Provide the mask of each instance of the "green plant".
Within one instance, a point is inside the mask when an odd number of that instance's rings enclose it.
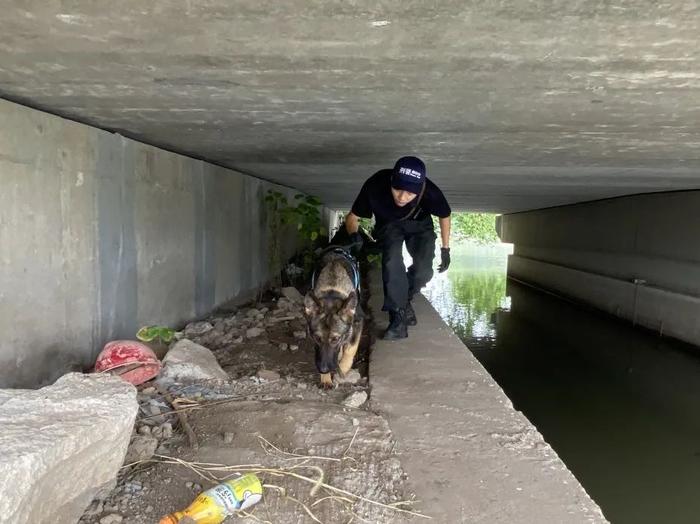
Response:
[[[453,234],[455,239],[460,240],[468,239],[482,244],[495,243],[499,241],[496,229],[496,215],[484,213],[453,213],[451,222]]]
[[[285,227],[295,225],[301,242],[301,250],[300,254],[304,269],[304,273],[308,274],[313,268],[314,258],[313,251],[316,244],[328,235],[322,225],[320,206],[321,202],[314,196],[299,194],[295,195],[296,205],[292,205],[283,193],[273,190],[269,190],[265,198],[268,209],[269,239],[269,266],[273,275],[279,275],[281,270],[281,251],[280,240]]]
[[[297,220],[297,228],[303,239],[307,239],[313,242],[320,236],[325,234],[325,230],[322,226],[320,208],[322,202],[315,197],[308,195],[297,194],[294,198],[299,202],[297,206],[290,209],[289,213],[293,220]]]
[[[369,218],[360,217],[359,220],[359,227],[370,233],[372,232],[374,226],[374,222],[373,219]]]
[[[170,343],[173,339],[175,334],[175,330],[162,326],[144,326],[136,333],[136,337],[143,342],[153,342],[158,340],[165,344]]]
[[[280,191],[268,190],[265,200],[268,212],[268,267],[274,279],[280,274],[281,267],[281,248],[280,244],[282,228],[288,215],[288,202],[286,197]]]
[[[367,263],[368,263],[370,267],[377,267],[381,264],[381,260],[382,258],[381,254],[371,254],[371,253],[366,256]]]

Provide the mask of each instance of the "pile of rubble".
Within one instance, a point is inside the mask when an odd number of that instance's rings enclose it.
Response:
[[[292,286],[281,290],[282,296],[270,307],[263,306],[259,307],[251,306],[241,308],[236,312],[225,315],[216,314],[206,320],[188,324],[184,331],[184,337],[213,350],[225,349],[265,335],[268,329],[283,324],[292,323],[294,329],[293,334],[296,340],[306,339],[306,332],[304,324],[304,316],[302,311],[303,299],[302,295]],[[299,349],[299,343],[279,343],[280,349],[295,351]]]
[[[283,288],[280,298],[261,304],[252,304],[216,313],[205,319],[188,324],[171,346],[163,361],[163,368],[156,381],[140,387],[138,398],[139,409],[126,457],[115,488],[105,497],[96,497],[80,521],[84,524],[106,524],[120,522],[154,522],[159,512],[176,509],[203,489],[200,481],[184,477],[153,467],[160,457],[184,457],[194,454],[201,444],[229,449],[243,443],[238,428],[212,427],[211,419],[200,414],[258,402],[263,407],[278,402],[305,401],[309,406],[334,405],[346,410],[354,410],[364,405],[368,398],[368,382],[354,369],[345,377],[337,377],[335,390],[327,391],[318,388],[318,374],[313,363],[313,345],[307,338],[303,310],[303,297],[295,288]],[[252,416],[243,429],[248,434],[274,434],[266,421],[257,423]],[[189,413],[193,422],[186,432],[179,411]],[[320,417],[324,410],[314,406],[313,411]],[[304,411],[306,403],[296,408]]]

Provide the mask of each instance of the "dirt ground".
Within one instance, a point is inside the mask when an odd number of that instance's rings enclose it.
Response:
[[[150,384],[143,385],[139,394],[140,410],[126,462],[142,461],[122,468],[116,487],[104,498],[95,500],[81,520],[81,524],[156,523],[165,514],[188,506],[199,492],[216,484],[213,480],[257,470],[265,486],[263,500],[246,515],[231,516],[226,522],[311,523],[399,523],[415,518],[384,506],[414,498],[405,488],[405,476],[393,451],[394,442],[386,419],[371,411],[371,399],[359,408],[349,407],[343,403],[353,392],[369,392],[366,363],[371,342],[371,321],[357,362],[362,374],[354,373],[350,383],[338,383],[332,391],[320,390],[313,360],[313,347],[307,337],[299,303],[284,298],[218,312],[203,323],[190,324],[184,334],[195,342],[210,348],[230,378],[226,381],[195,381],[160,384],[186,413],[198,446],[192,447],[168,401]],[[213,472],[191,467],[192,463],[216,464]],[[321,476],[326,487],[314,488]],[[413,506],[400,504],[394,507],[409,509]]]

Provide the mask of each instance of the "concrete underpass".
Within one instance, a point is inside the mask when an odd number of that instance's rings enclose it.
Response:
[[[595,2],[303,2],[198,1],[145,3],[129,0],[121,2],[7,2],[0,14],[0,388],[32,388],[48,385],[69,371],[89,369],[106,341],[132,337],[139,327],[154,323],[177,326],[205,317],[223,303],[246,303],[270,279],[265,194],[270,189],[318,196],[328,223],[349,206],[366,178],[403,155],[419,155],[455,210],[497,213],[500,239],[514,245],[507,275],[696,348],[700,343],[700,78],[700,6],[693,2],[652,3],[635,0],[619,6]],[[418,378],[406,386],[386,343],[378,342],[370,372],[374,407],[385,414],[411,489],[425,488],[423,511],[439,522],[604,522],[601,511],[536,431],[425,302],[420,305],[427,331],[407,346],[403,370]],[[428,364],[421,360],[425,346],[451,357]],[[297,249],[293,238],[286,238],[280,249],[289,256]],[[444,472],[453,463],[460,473]]]

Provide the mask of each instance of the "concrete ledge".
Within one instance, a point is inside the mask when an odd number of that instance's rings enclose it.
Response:
[[[447,327],[423,296],[414,300],[419,326],[411,328],[408,340],[391,342],[378,340],[373,351],[370,367],[373,406],[387,416],[397,444],[397,454],[409,478],[409,484],[421,502],[419,508],[439,523],[499,523],[566,524],[607,522],[599,508],[531,423],[515,409],[501,389],[452,331]],[[380,312],[382,295],[380,279],[374,278],[370,304],[382,329],[386,324],[384,314]]]
[[[559,293],[565,296],[584,302],[610,314],[627,320],[658,332],[700,346],[700,324],[696,321],[700,316],[700,298],[646,285],[638,284],[598,274],[522,257],[510,255],[508,265],[509,275],[516,278]]]

